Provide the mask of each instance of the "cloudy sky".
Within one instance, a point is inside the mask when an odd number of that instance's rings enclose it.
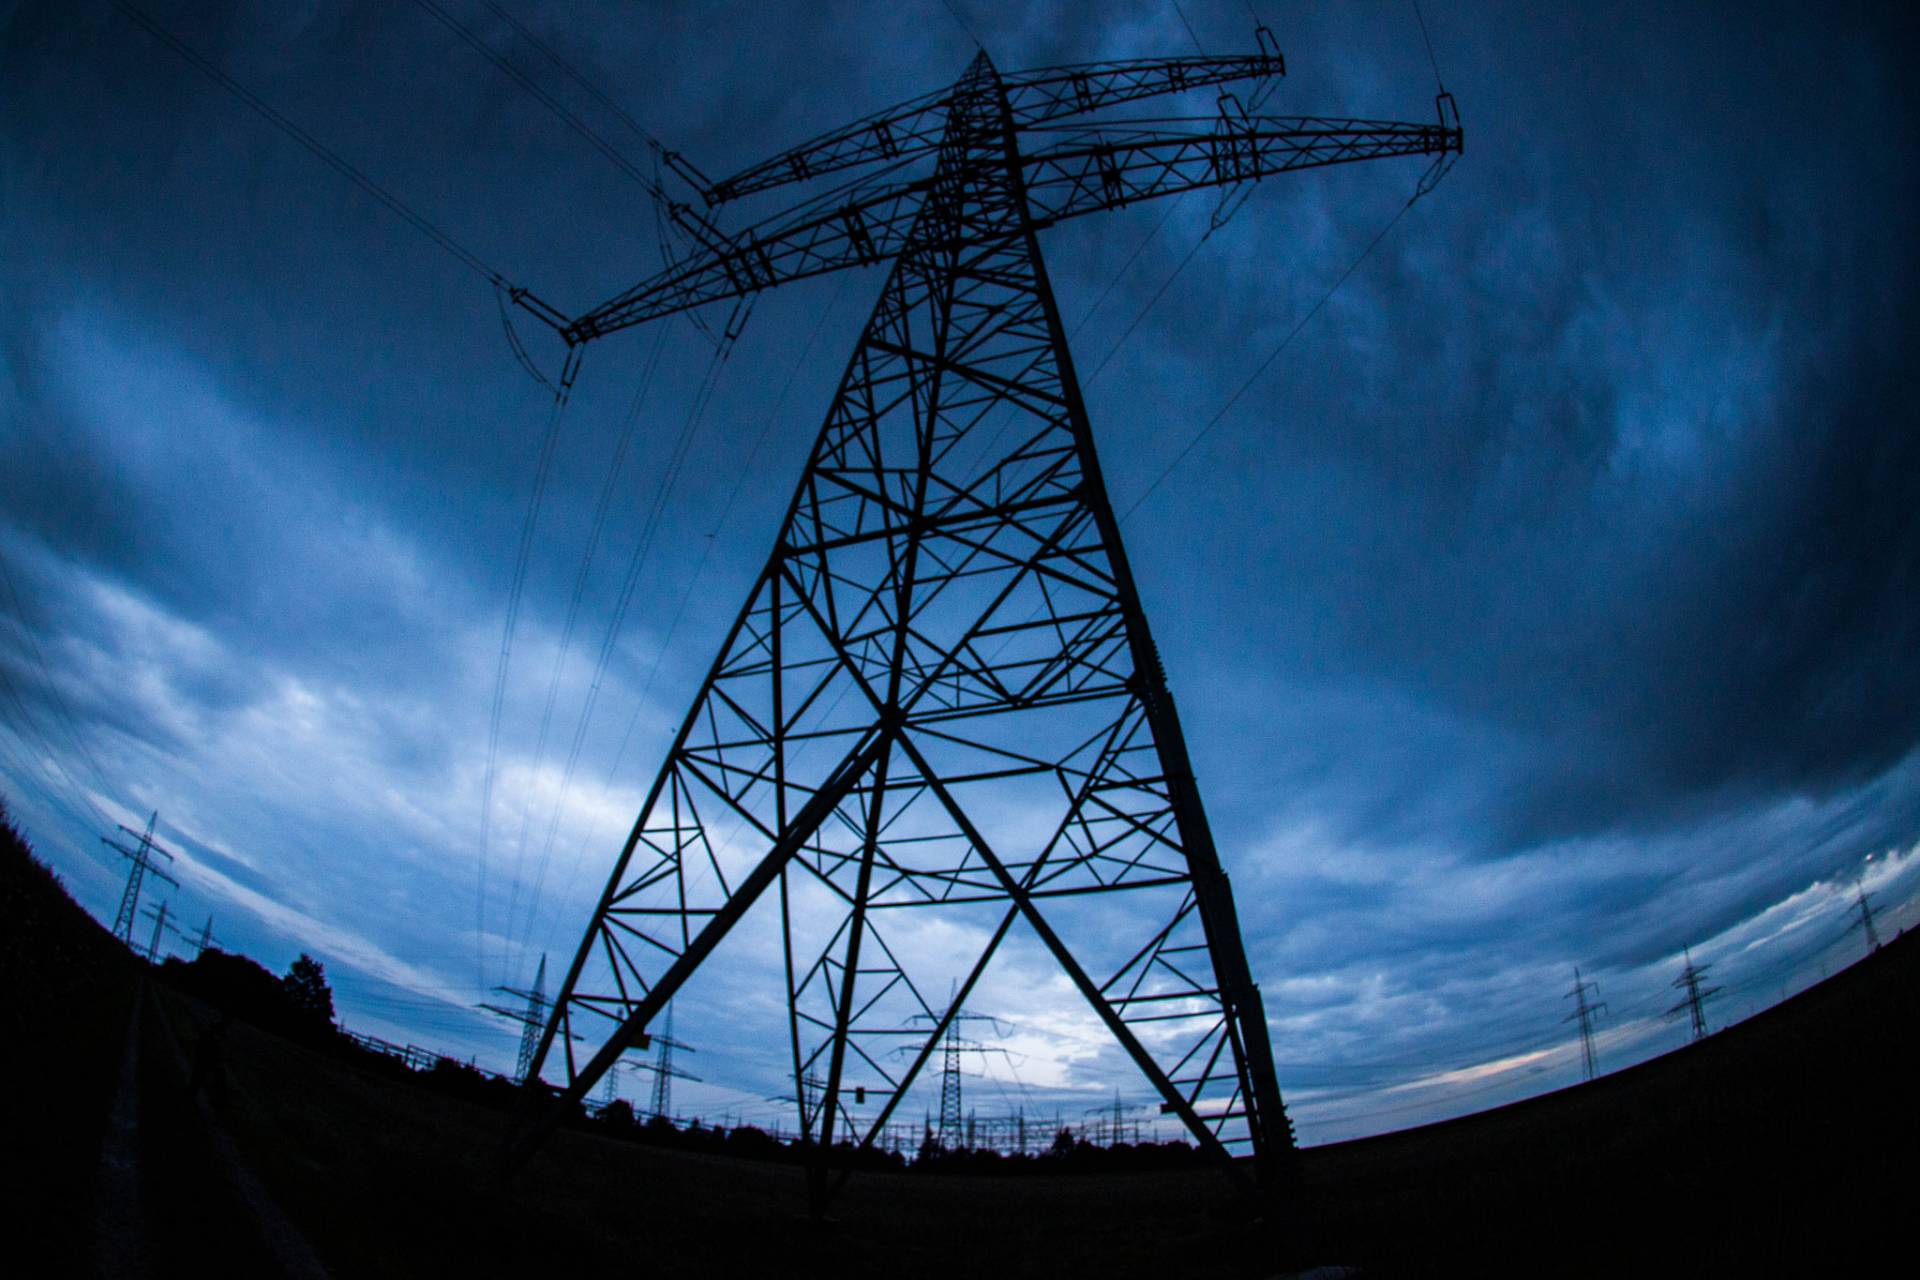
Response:
[[[1604,1068],[1678,1045],[1685,1028],[1664,1018],[1683,945],[1716,968],[1715,1024],[1749,1014],[1859,954],[1846,914],[1862,876],[1889,933],[1911,921],[1920,815],[1920,498],[1912,21],[1899,6],[1539,7],[1431,2],[1434,58],[1465,119],[1467,155],[1435,193],[1415,204],[1177,470],[1132,507],[1407,202],[1423,166],[1399,160],[1272,180],[1205,245],[1210,196],[1080,220],[1043,236],[1117,506],[1229,871],[1294,1117],[1308,1142],[1397,1127],[1570,1083],[1580,1066],[1566,1017],[1575,964],[1600,984]],[[303,949],[326,961],[348,1026],[511,1067],[515,1035],[471,1005],[573,947],[665,745],[760,561],[880,277],[869,269],[767,295],[697,415],[709,339],[676,320],[597,343],[562,423],[526,561],[481,854],[494,681],[550,403],[513,358],[488,286],[104,0],[0,5],[0,791],[82,903],[111,920],[124,872],[99,835],[156,811],[180,881],[170,909],[278,969]],[[152,19],[514,282],[579,312],[657,266],[652,204],[633,178],[420,6],[403,3],[145,4]],[[641,125],[715,175],[958,76],[980,40],[1001,68],[1252,47],[1247,4],[651,4],[498,2]],[[1290,68],[1267,110],[1430,120],[1435,74],[1407,4],[1266,4]],[[1026,1008],[1009,999],[970,1089],[981,1110],[1093,1106],[1126,1081],[1069,999],[1042,983]],[[443,5],[613,148],[647,165],[639,137],[480,0]],[[682,1109],[772,1117],[782,1080],[714,1025]],[[730,990],[759,980],[751,953],[721,973]],[[536,365],[560,354],[527,332]]]

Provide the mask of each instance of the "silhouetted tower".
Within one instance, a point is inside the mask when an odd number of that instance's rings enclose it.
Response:
[[[1098,1118],[1099,1124],[1094,1140],[1104,1137],[1104,1146],[1116,1146],[1127,1138],[1125,1109],[1120,1092],[1116,1087],[1112,1102],[1088,1110],[1086,1114]],[[1134,1137],[1138,1137],[1136,1123]],[[1104,1135],[1100,1133],[1099,1129],[1105,1129]]]
[[[652,1067],[654,1078],[652,1089],[652,1114],[672,1117],[672,1082],[675,1078],[696,1081],[700,1079],[674,1067],[674,1054],[676,1050],[693,1052],[693,1048],[673,1038],[673,1009],[670,1003],[666,1010],[663,1034],[653,1037],[656,1044],[656,1057]]]
[[[603,1107],[615,1101],[619,1095],[619,1077],[626,1064],[622,1062],[616,1062],[609,1069],[602,1082],[601,1102]]]
[[[1721,987],[1703,987],[1701,984],[1711,967],[1711,963],[1698,965],[1691,961],[1690,948],[1684,948],[1685,966],[1681,974],[1671,985],[1684,992],[1684,997],[1667,1011],[1667,1016],[1676,1017],[1683,1012],[1689,1013],[1691,1028],[1691,1040],[1697,1041],[1706,1037],[1709,1031],[1704,1012],[1704,1003],[1721,992]]]
[[[869,1146],[943,1044],[952,1018],[1016,924],[1059,967],[1163,1104],[1212,1158],[1251,1153],[1262,1175],[1277,1173],[1293,1149],[1264,1014],[1177,713],[1120,534],[1037,235],[1057,223],[1203,187],[1222,190],[1221,221],[1252,182],[1284,172],[1394,156],[1430,157],[1429,184],[1462,148],[1457,112],[1443,94],[1433,124],[1254,116],[1226,91],[1206,118],[1099,121],[1118,104],[1282,75],[1285,65],[1264,27],[1252,54],[1113,62],[1002,74],[982,52],[953,86],[852,124],[718,183],[671,158],[708,206],[834,174],[835,189],[733,234],[684,208],[670,212],[699,247],[654,277],[573,318],[519,289],[507,295],[566,341],[568,378],[584,345],[620,330],[847,268],[891,264],[767,558],[670,746],[563,982],[537,1061],[553,1061],[552,1038],[578,1031],[602,1047],[581,1061],[565,1053],[566,1094],[511,1141],[507,1164],[517,1168],[771,889],[785,951],[786,1011],[795,1080],[824,1074],[822,1090],[796,1089],[803,1138],[829,1148],[841,1131]],[[907,912],[980,919],[978,952],[898,955],[887,938]],[[942,1009],[922,997],[953,980],[954,998]],[[1125,893],[1134,910],[1119,916],[1098,895]],[[914,1045],[904,1070],[889,1050]],[[811,1181],[816,1212],[831,1191]]]
[[[959,1032],[959,1021],[956,1017],[948,1023],[943,1039],[943,1059],[941,1085],[939,1125],[936,1135],[936,1142],[942,1150],[957,1150],[962,1141],[963,1094]]]
[[[169,924],[169,904],[163,901],[156,907],[150,905],[146,914],[154,923],[145,955],[150,964],[157,962],[157,950],[164,931],[178,932],[177,927]]]
[[[145,877],[150,874],[178,888],[179,882],[153,862],[156,855],[172,861],[175,856],[153,840],[153,831],[158,819],[156,810],[142,833],[120,824],[119,830],[137,838],[138,846],[131,849],[112,837],[101,837],[101,842],[130,860],[127,880],[113,926],[113,933],[130,949],[134,948],[132,931],[139,912],[139,901]]]
[[[210,913],[201,930],[187,939],[188,944],[194,948],[196,958],[210,949],[215,949],[217,940],[213,933],[213,918]]]
[[[993,1023],[998,1031],[999,1021],[990,1015],[979,1014],[953,1006],[941,1038],[942,1054],[939,1125],[934,1137],[942,1151],[957,1151],[972,1145],[971,1129],[965,1118],[962,1059],[964,1054],[990,1052],[989,1047],[965,1040],[961,1034],[961,1025],[967,1021],[981,1021]],[[932,1020],[933,1014],[921,1014],[912,1016],[912,1021]]]
[[[523,1085],[533,1078],[536,1051],[547,1019],[549,1003],[544,992],[546,960],[544,953],[538,966],[534,983],[531,988],[495,987],[496,992],[517,998],[524,1002],[522,1007],[515,1008],[482,1002],[479,1007],[521,1025],[520,1041],[516,1062],[515,1080]]]
[[[1597,1073],[1597,1060],[1593,1036],[1593,1022],[1606,1008],[1605,1002],[1589,1001],[1589,992],[1598,995],[1597,982],[1582,979],[1580,968],[1575,966],[1575,985],[1566,995],[1576,1001],[1576,1009],[1562,1021],[1577,1020],[1581,1037],[1585,1080],[1592,1080]]]
[[[1870,895],[1865,891],[1863,882],[1857,881],[1856,886],[1857,895],[1856,906],[1858,917],[1849,927],[1849,933],[1857,930],[1863,933],[1869,955],[1881,948],[1881,941],[1875,923],[1877,909],[1870,904]]]
[[[545,977],[546,957],[543,953],[538,966],[533,987],[526,997],[525,1019],[516,1064],[516,1077],[523,1082],[529,1079],[538,1042],[539,1032],[546,1015]]]

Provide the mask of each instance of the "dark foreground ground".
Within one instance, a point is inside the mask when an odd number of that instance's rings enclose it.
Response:
[[[505,1116],[353,1067],[238,1023],[227,1033],[227,1087],[207,1101],[186,1098],[191,1049],[211,1015],[205,1007],[152,981],[34,865],[8,855],[0,875],[0,1001],[12,1080],[0,1195],[50,1260],[12,1274],[442,1276],[613,1274],[661,1275],[1260,1277],[1337,1263],[1375,1275],[1904,1275],[1916,1185],[1912,1020],[1920,987],[1920,946],[1908,937],[1786,1004],[1690,1048],[1580,1087],[1453,1122],[1302,1152],[1296,1183],[1268,1204],[1249,1206],[1213,1171],[1015,1177],[855,1174],[824,1227],[805,1221],[802,1173],[790,1167],[643,1146],[563,1131],[506,1191],[489,1182]]]

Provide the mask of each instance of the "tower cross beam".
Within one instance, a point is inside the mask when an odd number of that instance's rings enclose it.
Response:
[[[1285,74],[1285,62],[1264,26],[1255,33],[1261,49],[1253,55],[1148,59],[1045,68],[1006,75],[1003,80],[1015,118],[1026,127],[1118,104],[1197,88]],[[709,206],[871,163],[903,160],[935,151],[943,134],[952,91],[939,90],[828,133],[713,184],[695,182]]]
[[[560,1064],[560,1098],[529,1113],[508,1146],[509,1168],[523,1164],[558,1118],[622,1059],[773,886],[777,905],[755,916],[778,933],[798,1127],[817,1145],[807,1179],[816,1213],[839,1186],[820,1153],[846,1137],[871,1146],[936,1053],[954,1048],[961,1011],[1004,945],[1062,972],[1119,1049],[1099,1067],[1137,1073],[1211,1156],[1250,1150],[1263,1178],[1283,1169],[1294,1147],[1260,1000],[1179,717],[1133,576],[1038,236],[1064,219],[1205,186],[1232,189],[1283,171],[1402,155],[1429,157],[1429,184],[1463,145],[1447,98],[1436,124],[1247,115],[1231,100],[1210,119],[1051,124],[1123,99],[1188,88],[1205,69],[1176,59],[1101,76],[1002,76],[983,53],[952,88],[794,154],[753,180],[771,186],[861,164],[877,148],[889,164],[927,153],[930,176],[884,172],[707,243],[670,270],[557,327],[572,347],[647,320],[849,266],[892,261],[765,560],[665,754],[545,1020],[527,1078]],[[951,982],[944,1009],[921,995]]]
[[[1077,129],[1065,141],[1018,156],[1036,228],[1192,190],[1235,185],[1298,170],[1403,156],[1433,156],[1437,164],[1463,150],[1463,131],[1442,106],[1439,122],[1429,124],[1311,117],[1257,117],[1224,129],[1216,117],[1164,121],[1149,129]],[[587,312],[560,324],[557,310],[529,294],[515,293],[514,300],[577,346],[660,317],[739,298],[773,287],[895,257],[905,249],[935,184],[924,178],[855,188],[820,204],[811,202],[725,237]],[[928,249],[951,252],[972,244],[953,236],[929,240]]]
[[[158,815],[155,810],[144,830],[137,831],[121,823],[119,830],[135,838],[138,844],[133,849],[111,837],[101,837],[101,842],[129,861],[128,876],[116,915],[113,933],[125,946],[134,947],[132,931],[139,913],[139,902],[145,879],[149,874],[178,888],[179,882],[155,863],[155,854],[172,862],[176,856],[152,839]]]

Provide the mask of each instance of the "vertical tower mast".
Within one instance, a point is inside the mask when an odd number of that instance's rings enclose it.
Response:
[[[783,952],[787,1043],[801,1135],[822,1149],[876,1141],[1000,953],[1057,971],[1188,1135],[1213,1155],[1252,1154],[1269,1174],[1293,1148],[1262,1009],[1176,710],[1128,562],[1036,233],[1061,220],[1199,187],[1237,185],[1289,170],[1399,155],[1432,156],[1429,184],[1459,152],[1463,135],[1444,95],[1438,125],[1304,118],[1153,122],[1110,134],[1047,131],[1046,121],[1199,84],[1279,72],[1266,41],[1252,59],[1119,63],[1001,76],[983,52],[953,88],[800,149],[765,169],[756,189],[872,158],[931,155],[929,179],[885,174],[738,233],[573,321],[522,293],[513,296],[574,346],[650,319],[845,267],[892,261],[768,558],[670,746],[557,995],[531,1074],[553,1057],[564,1068],[564,1096],[515,1135],[507,1162],[521,1164],[557,1118],[627,1051],[764,897]]]
[[[1593,1025],[1598,1015],[1606,1009],[1605,1003],[1589,999],[1589,994],[1598,995],[1598,983],[1582,978],[1580,968],[1575,965],[1575,983],[1566,996],[1576,1001],[1576,1009],[1562,1021],[1577,1021],[1581,1039],[1584,1079],[1591,1081],[1597,1075],[1597,1057],[1594,1044]]]
[[[111,837],[102,837],[102,843],[129,860],[128,876],[117,911],[112,933],[131,949],[135,946],[132,933],[139,911],[139,901],[146,876],[150,874],[178,888],[178,881],[155,863],[155,855],[173,861],[173,854],[152,839],[157,817],[157,811],[151,815],[145,830],[137,832],[121,824],[119,830],[138,839],[137,847],[131,848]]]

